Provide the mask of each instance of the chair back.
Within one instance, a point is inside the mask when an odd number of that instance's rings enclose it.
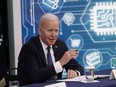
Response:
[[[9,81],[17,81],[18,80],[17,69],[18,68],[12,68],[8,70],[7,71],[5,76],[6,86],[4,87],[8,87],[9,83]]]

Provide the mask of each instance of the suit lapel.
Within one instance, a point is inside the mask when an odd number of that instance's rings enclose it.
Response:
[[[53,49],[55,58],[55,61],[58,61],[59,59],[57,54],[58,50],[58,46],[57,45],[53,45]]]
[[[43,55],[44,53],[40,40],[38,35],[36,45],[38,46],[36,46],[39,52],[38,52],[40,55],[41,59],[45,65],[47,65],[45,55]]]
[[[43,55],[44,53],[40,40],[38,35],[36,42],[36,46],[38,50],[42,60],[45,65],[47,65],[45,55]],[[58,51],[59,47],[56,43],[55,45],[54,43],[53,48],[55,59],[55,61],[58,61],[59,60]]]

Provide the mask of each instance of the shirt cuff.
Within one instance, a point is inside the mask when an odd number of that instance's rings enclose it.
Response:
[[[74,70],[76,73],[77,71],[77,76],[81,76],[80,72],[78,70]]]
[[[56,73],[62,72],[63,70],[63,69],[59,61],[58,61],[53,64],[55,69]]]

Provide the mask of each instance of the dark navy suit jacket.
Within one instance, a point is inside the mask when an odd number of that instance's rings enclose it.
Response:
[[[47,65],[43,49],[39,39],[39,36],[37,36],[32,38],[25,44],[24,44],[19,55],[18,66],[18,78],[19,76],[20,85],[24,85],[28,84],[44,82],[48,80],[51,77],[55,75],[56,75],[56,74],[53,64],[51,65]],[[63,55],[67,50],[67,48],[64,42],[58,39],[54,45],[53,44],[53,48],[55,59],[55,61],[58,61]],[[68,63],[64,66],[62,66],[66,68],[66,70],[69,69],[78,70],[82,75],[83,73],[83,69],[79,63],[73,59],[68,62],[70,63]],[[57,75],[58,79],[60,79],[61,78],[62,72],[58,74]]]

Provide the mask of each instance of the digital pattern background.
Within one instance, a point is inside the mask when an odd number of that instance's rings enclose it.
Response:
[[[115,69],[116,67],[116,0],[21,0],[21,15],[22,25],[22,44],[24,44],[32,37],[38,35],[37,28],[38,30],[38,21],[43,14],[47,13],[51,13],[55,14],[59,17],[60,21],[59,34],[59,38],[63,40],[68,45],[66,46],[70,49],[75,49],[79,50],[79,55],[76,59],[82,66],[93,65],[95,66],[95,70],[111,69]]]

